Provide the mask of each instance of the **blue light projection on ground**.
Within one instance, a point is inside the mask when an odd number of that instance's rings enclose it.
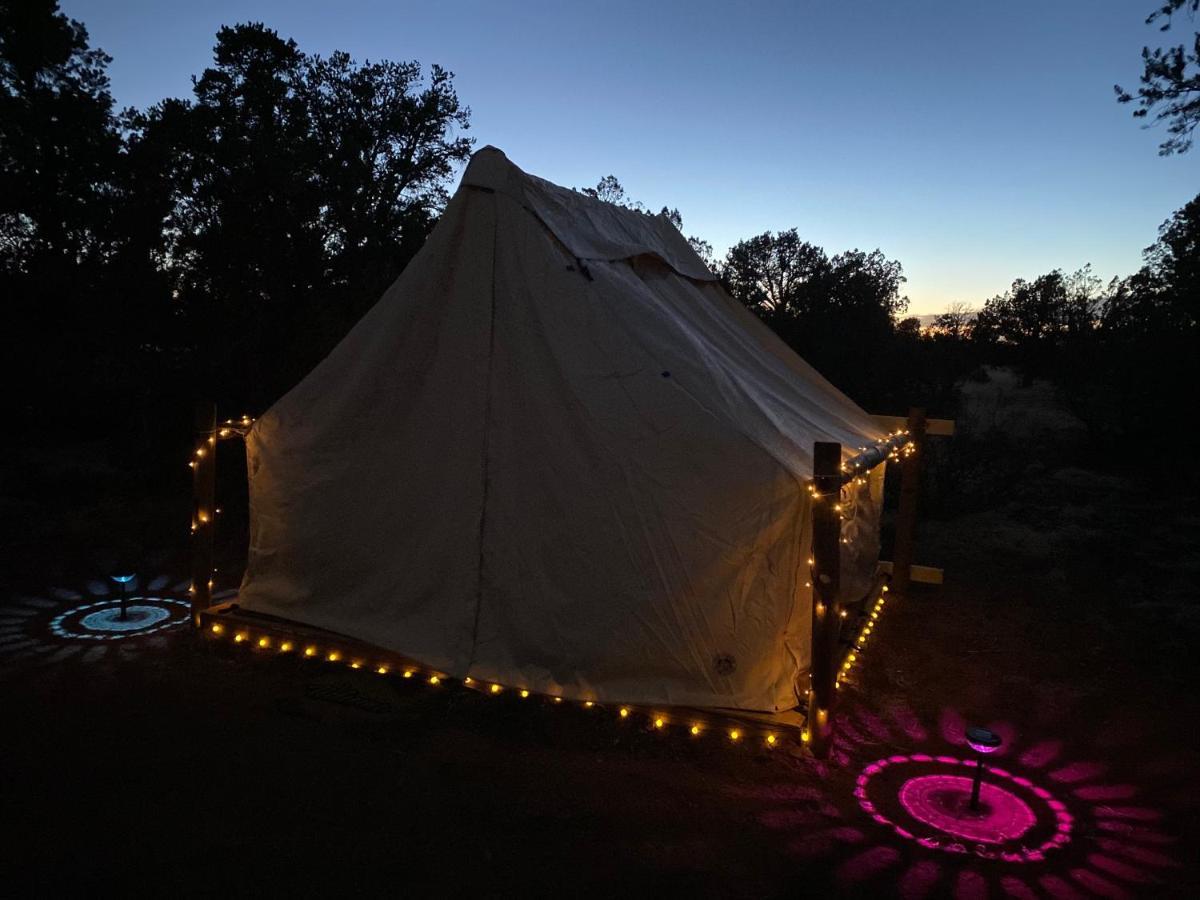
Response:
[[[189,605],[186,601],[157,597],[131,597],[128,601],[126,619],[120,619],[120,600],[106,600],[74,607],[59,614],[50,623],[50,631],[59,638],[107,641],[136,636],[140,637],[182,624],[187,620]]]
[[[133,605],[128,607],[126,618],[122,621],[119,607],[103,609],[83,616],[79,621],[79,626],[83,629],[102,632],[126,632],[144,630],[170,617],[170,610],[157,606]]]

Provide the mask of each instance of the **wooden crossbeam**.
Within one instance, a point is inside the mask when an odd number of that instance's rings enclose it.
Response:
[[[926,419],[925,436],[952,436],[955,432],[955,420],[939,419]],[[890,433],[899,430],[903,430],[908,427],[908,419],[902,416],[872,415],[873,420]]]
[[[943,585],[944,570],[940,568],[913,564],[911,568],[911,582],[935,585]],[[881,573],[891,575],[893,571],[893,563],[889,561],[880,561],[878,565]]]

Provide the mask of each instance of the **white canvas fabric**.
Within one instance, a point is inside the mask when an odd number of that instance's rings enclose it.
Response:
[[[839,440],[848,456],[883,434],[867,415],[792,352],[724,291],[669,221],[605,204],[525,174],[492,147],[477,152],[427,244],[379,302],[318,367],[256,422],[247,438],[252,544],[239,602],[246,608],[325,628],[402,653],[455,677],[472,677],[580,699],[768,711],[794,708],[809,661],[811,598],[807,583],[813,442]],[[863,591],[878,559],[878,478],[848,499],[843,564],[846,595]]]

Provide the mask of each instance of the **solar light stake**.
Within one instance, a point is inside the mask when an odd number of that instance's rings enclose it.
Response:
[[[128,574],[112,575],[111,579],[120,585],[121,592],[119,618],[122,621],[127,620],[127,607],[128,599],[127,594],[128,584],[134,579],[135,573]]]
[[[971,726],[966,731],[966,736],[969,746],[979,754],[974,776],[969,804],[970,811],[978,811],[982,777],[985,770],[984,761],[984,755],[995,751],[1002,742],[1000,736],[988,729],[977,726]]]

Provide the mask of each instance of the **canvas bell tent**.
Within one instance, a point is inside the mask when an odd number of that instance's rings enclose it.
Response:
[[[669,221],[604,203],[527,174],[490,146],[476,154],[426,246],[375,306],[322,363],[253,425],[247,437],[251,528],[248,566],[237,602],[242,610],[314,627],[402,655],[437,672],[569,699],[764,712],[793,709],[804,695],[812,648],[812,591],[809,565],[814,441],[836,441],[852,452],[884,437],[882,429],[729,296]],[[882,466],[842,491],[841,593],[856,597],[868,592],[877,558]]]

